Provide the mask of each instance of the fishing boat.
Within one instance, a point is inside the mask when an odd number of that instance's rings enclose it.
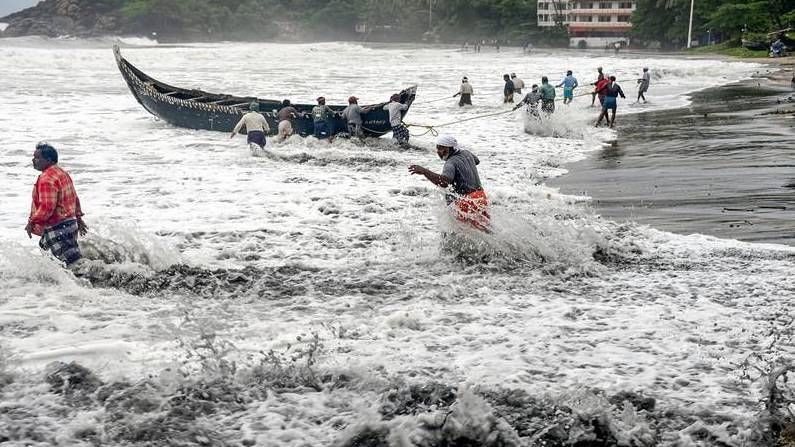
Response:
[[[210,93],[199,90],[174,87],[159,81],[147,75],[123,58],[118,45],[114,45],[113,50],[118,67],[125,81],[136,99],[148,112],[173,125],[186,128],[226,132],[231,132],[242,116],[248,112],[250,103],[257,101],[260,105],[260,113],[266,118],[273,134],[278,130],[277,112],[281,107],[281,101],[259,98]],[[364,106],[370,110],[362,114],[364,135],[371,137],[379,137],[391,131],[388,111],[383,109],[385,102]],[[311,111],[315,104],[291,104],[303,115],[292,121],[294,132],[302,136],[313,135],[314,126]],[[340,113],[336,113],[329,121],[332,134],[347,133],[347,125]],[[416,86],[411,86],[399,92],[400,102],[411,106],[416,94]],[[340,112],[347,106],[343,105],[328,105],[334,112]],[[404,116],[409,110],[402,111]]]

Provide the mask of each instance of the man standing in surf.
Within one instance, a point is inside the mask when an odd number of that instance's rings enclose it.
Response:
[[[236,125],[231,134],[229,139],[233,138],[245,125],[247,134],[247,141],[249,145],[255,144],[262,150],[266,144],[266,135],[270,130],[269,126],[265,118],[259,113],[260,107],[259,102],[253,101],[249,107],[250,111],[243,116]]]
[[[400,102],[400,96],[394,93],[390,98],[390,102],[385,105],[383,109],[389,111],[389,119],[393,134],[393,140],[403,147],[407,146],[409,141],[410,135],[407,127],[402,122],[403,111],[408,110],[409,106]]]
[[[640,102],[641,98],[645,104],[647,101],[645,97],[645,92],[647,92],[650,84],[650,76],[649,69],[646,67],[643,68],[643,73],[641,78],[637,80],[638,86],[638,97],[636,102]]]
[[[58,151],[47,143],[38,143],[33,156],[33,168],[41,172],[33,189],[31,212],[25,229],[30,239],[33,233],[41,237],[39,244],[41,249],[52,252],[55,257],[69,266],[82,257],[77,240],[78,235],[86,235],[88,228],[82,219],[83,213],[72,179],[67,172],[58,166]]]
[[[480,181],[477,166],[479,162],[479,158],[469,151],[459,148],[456,139],[449,135],[442,135],[438,137],[436,147],[438,156],[445,161],[441,174],[434,173],[428,169],[418,165],[409,166],[409,173],[422,175],[432,183],[443,188],[453,186],[453,194],[447,194],[448,204],[453,204],[453,210],[457,220],[485,232],[490,232],[490,216],[488,211],[489,203]]]
[[[609,80],[610,82],[601,90],[597,93],[604,91],[605,96],[602,111],[596,123],[596,127],[599,127],[603,118],[607,120],[609,127],[614,127],[617,108],[617,99],[619,95],[622,98],[626,98],[624,93],[619,84],[617,84],[615,76],[610,76]],[[608,117],[608,112],[612,110],[612,117]]]

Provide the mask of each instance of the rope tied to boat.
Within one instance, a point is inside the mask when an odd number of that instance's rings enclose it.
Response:
[[[426,131],[420,134],[409,134],[415,137],[423,136],[429,133],[433,136],[438,136],[439,132],[437,128],[483,118],[501,115],[513,112],[513,109],[503,111],[479,115],[441,124],[433,125],[425,125],[402,122],[407,127],[417,127],[426,129]]]
[[[428,104],[437,102],[445,100],[451,100],[455,98],[455,96],[449,96],[449,95],[444,97],[426,101],[416,101],[412,103],[413,105],[422,104]]]

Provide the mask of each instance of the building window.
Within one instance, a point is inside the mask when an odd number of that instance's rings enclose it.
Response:
[[[593,3],[591,2],[580,2],[580,9],[593,9]]]
[[[548,8],[548,4],[543,2],[539,2],[537,8],[539,10],[547,10]]]
[[[620,2],[619,4],[619,8],[622,9],[633,9],[633,3],[631,2]]]
[[[599,22],[605,23],[606,22],[611,22],[611,16],[599,16]]]
[[[612,2],[600,2],[599,4],[599,8],[602,9],[611,9],[612,7]]]
[[[622,22],[626,23],[630,22],[630,16],[622,15],[623,16],[618,16],[617,19],[618,22]]]
[[[593,21],[593,17],[591,16],[580,16],[580,22],[591,22]]]

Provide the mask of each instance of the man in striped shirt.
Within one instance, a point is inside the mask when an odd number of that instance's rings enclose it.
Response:
[[[33,189],[31,213],[25,229],[30,239],[33,233],[41,237],[39,245],[43,250],[52,252],[55,257],[69,265],[81,258],[81,254],[78,246],[77,239],[78,234],[86,235],[88,228],[82,219],[83,214],[78,197],[71,178],[68,173],[57,165],[58,159],[58,153],[52,146],[46,143],[39,143],[34,151],[33,162],[33,168],[41,172]]]

